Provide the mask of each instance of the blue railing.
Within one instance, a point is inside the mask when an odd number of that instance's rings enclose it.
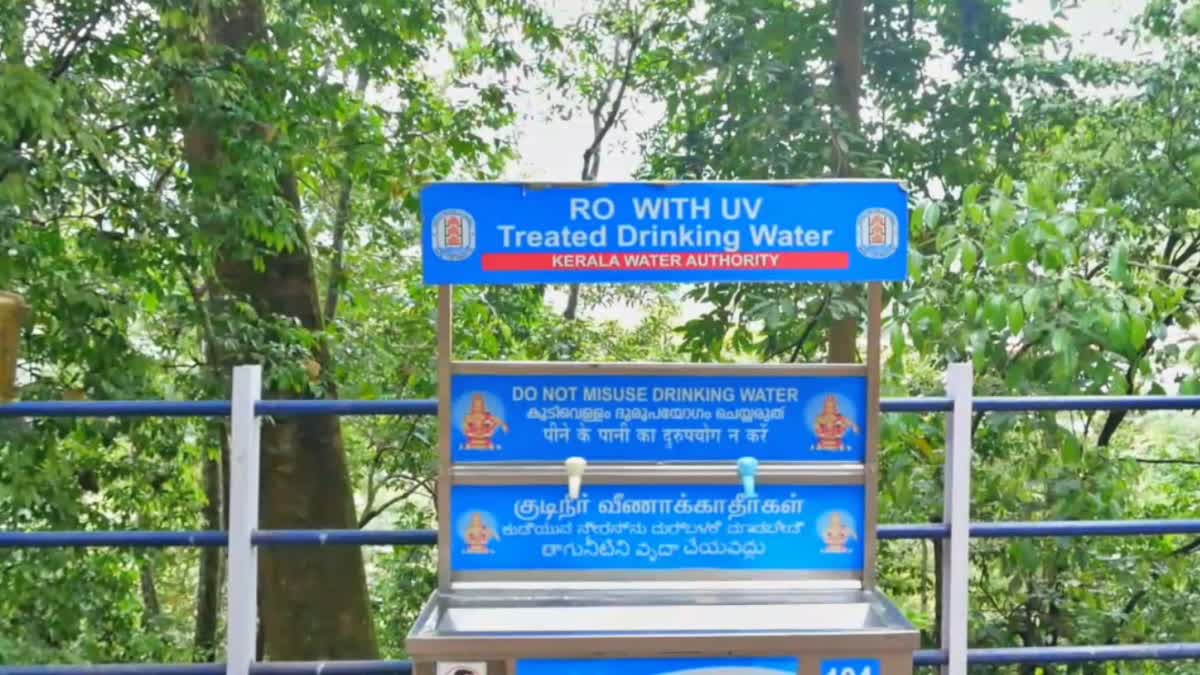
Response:
[[[972,665],[1040,664],[1146,660],[1165,661],[1200,659],[1200,643],[1171,643],[1167,644],[968,649],[967,660]],[[0,417],[222,417],[231,415],[231,401],[127,401],[93,402],[32,401],[0,405]],[[99,547],[220,547],[228,544],[228,534],[221,531],[171,532],[160,531],[62,532],[0,532],[0,548]],[[970,523],[970,538],[1200,535],[1199,519],[1128,521],[1070,521]],[[974,412],[1006,412],[1112,410],[1200,410],[1200,396],[1114,397],[977,397],[971,400]],[[346,530],[280,530],[254,532],[251,543],[267,547],[307,545],[352,545],[415,546],[436,544],[435,530],[378,531]],[[255,403],[255,413],[264,416],[346,415],[436,415],[436,400],[348,401],[308,400],[266,400]],[[100,665],[56,665],[0,666],[0,675],[151,675],[220,675],[226,672],[224,664],[108,664]],[[256,675],[334,675],[390,673],[412,674],[410,661],[341,661],[292,663],[280,662],[251,664],[250,672]],[[878,529],[879,539],[947,539],[949,524],[882,524]],[[954,400],[947,396],[882,400],[880,409],[889,413],[947,412],[953,409]],[[918,650],[914,655],[914,666],[934,666],[947,664],[947,650]]]
[[[0,406],[0,417],[221,417],[230,415],[231,401],[110,401],[106,402],[46,401],[17,402]],[[972,405],[977,412],[1082,411],[1111,410],[1137,411],[1156,410],[1200,410],[1200,395],[1186,396],[1110,396],[1038,397],[975,397]],[[323,415],[356,416],[386,415],[415,416],[437,414],[437,401],[430,399],[405,399],[368,401],[328,400],[265,400],[257,402],[255,412],[260,415],[281,415],[302,416]],[[881,411],[887,413],[947,412],[952,409],[952,399],[948,397],[917,397],[913,398],[885,398],[881,400]]]

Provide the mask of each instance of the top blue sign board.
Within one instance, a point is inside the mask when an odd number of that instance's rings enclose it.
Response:
[[[841,282],[904,281],[907,276],[908,213],[906,192],[898,183],[887,181],[813,181],[805,182],[706,182],[592,184],[436,183],[421,191],[423,268],[426,285],[494,285],[548,283],[636,283],[730,281],[751,282]]]

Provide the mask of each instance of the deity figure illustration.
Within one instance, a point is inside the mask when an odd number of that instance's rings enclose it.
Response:
[[[498,429],[508,432],[508,427],[506,423],[492,414],[487,408],[484,398],[482,394],[474,394],[471,401],[470,409],[462,419],[462,430],[467,439],[465,450],[492,450],[496,449],[493,437]]]
[[[859,433],[859,429],[855,423],[841,414],[835,396],[829,394],[825,399],[822,411],[815,419],[814,430],[817,440],[815,449],[819,451],[840,451],[849,449],[844,442],[844,436],[848,430]]]
[[[500,538],[495,531],[484,522],[480,513],[473,513],[469,525],[463,534],[468,546],[465,552],[469,554],[492,554],[489,544],[491,540]]]
[[[844,524],[840,513],[836,512],[830,515],[827,525],[821,535],[822,541],[826,544],[823,553],[836,553],[841,554],[850,552],[847,543],[851,540],[856,539],[856,535],[853,529]]]

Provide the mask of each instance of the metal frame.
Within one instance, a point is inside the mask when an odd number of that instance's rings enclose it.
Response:
[[[248,675],[250,666],[255,659],[258,628],[258,571],[257,550],[252,541],[252,534],[259,526],[260,466],[260,436],[261,418],[255,414],[254,407],[261,393],[262,367],[255,365],[236,367],[233,372],[230,435],[230,492],[228,548],[228,580],[227,675]]]
[[[587,484],[648,485],[741,485],[740,477],[729,466],[713,463],[673,464],[647,474],[645,464],[627,463],[597,463],[587,470],[583,487],[586,491]],[[563,480],[563,468],[554,465],[525,463],[511,463],[486,465],[473,463],[453,466],[452,473],[456,485],[531,485],[561,484]],[[793,463],[764,465],[756,476],[756,483],[767,485],[862,485],[864,477],[863,465],[846,463],[813,466],[797,462]]]
[[[762,484],[785,485],[864,485],[863,571],[859,574],[773,571],[766,577],[784,580],[825,578],[835,582],[854,577],[864,590],[873,587],[877,540],[878,507],[877,484],[880,425],[880,353],[882,284],[868,283],[868,357],[866,363],[763,364],[717,364],[634,362],[455,361],[453,353],[452,287],[438,286],[437,342],[439,447],[438,503],[438,588],[443,596],[466,583],[530,580],[534,575],[558,581],[645,579],[653,576],[641,571],[622,570],[573,572],[455,572],[452,566],[452,488],[456,485],[549,485],[563,482],[563,467],[545,462],[487,462],[455,463],[452,450],[452,378],[456,375],[551,375],[587,377],[618,375],[728,377],[861,377],[867,381],[865,420],[867,445],[863,463],[832,463],[807,461],[763,463],[757,479]],[[660,463],[648,462],[597,462],[587,470],[584,483],[631,485],[738,485],[741,480],[726,462],[709,461]],[[750,570],[712,571],[682,570],[656,574],[674,580],[750,579],[761,574]]]
[[[71,417],[86,418],[109,417],[229,417],[231,405],[229,400],[187,401],[128,401],[24,401],[0,405],[0,417]],[[1159,395],[1155,396],[1042,396],[1020,397],[977,397],[973,399],[975,410],[979,412],[1090,411],[1200,411],[1200,395]],[[260,400],[254,409],[258,415],[316,416],[321,415],[359,416],[388,415],[415,416],[437,414],[437,401],[432,399],[369,400]],[[944,395],[906,398],[880,398],[881,413],[924,413],[949,412],[952,408],[952,400]]]
[[[866,519],[863,530],[864,542],[863,585],[865,589],[874,588],[876,560],[878,547],[878,503],[879,445],[882,422],[880,411],[880,382],[882,291],[882,284],[871,282],[868,286],[868,310],[866,374],[867,378],[867,442],[864,460],[864,512]]]
[[[453,288],[448,286],[438,286],[437,339],[437,371],[439,396],[437,400],[439,462],[437,483],[438,563],[439,591],[449,591],[451,583],[451,557],[450,544],[452,540],[450,527],[452,474],[451,417],[452,402],[449,394],[453,359]]]
[[[202,548],[227,546],[227,533],[223,531],[65,531],[13,532],[0,532],[0,549],[84,547],[93,548]],[[1200,519],[1177,519],[1173,520],[997,522],[969,524],[970,539],[1004,538],[1161,536],[1166,535],[1200,535]],[[250,541],[259,547],[315,546],[436,546],[438,535],[437,530],[274,530],[254,532]],[[949,538],[949,526],[943,523],[881,524],[878,531],[880,541],[911,540],[940,541]]]
[[[968,596],[969,588],[969,526],[972,402],[973,373],[971,363],[949,365],[946,381],[947,391],[953,402],[953,410],[946,420],[946,445],[944,476],[945,493],[943,521],[949,526],[948,538],[942,541],[943,591],[942,605],[946,618],[941,627],[941,644],[948,650],[948,662],[942,669],[942,675],[966,675],[969,610]]]
[[[667,363],[462,362],[454,360],[452,287],[438,286],[437,351],[439,441],[438,504],[438,591],[425,608],[436,616],[450,610],[455,592],[471,584],[538,581],[565,584],[623,581],[635,586],[642,582],[681,581],[827,580],[832,584],[856,580],[863,591],[874,588],[877,550],[880,399],[882,284],[868,283],[867,346],[865,364],[748,365]],[[453,566],[453,490],[456,485],[488,485],[553,484],[564,480],[561,467],[543,462],[489,462],[460,464],[455,461],[452,443],[453,376],[458,375],[537,375],[541,374],[583,378],[613,375],[673,375],[700,379],[717,375],[751,377],[769,375],[799,378],[842,375],[866,380],[865,418],[866,448],[861,462],[830,467],[821,462],[769,462],[761,468],[762,483],[809,485],[820,483],[862,485],[863,517],[862,567],[853,572],[778,571],[765,575],[749,570],[676,570],[650,573],[630,570],[588,570],[493,572],[456,571]],[[871,635],[871,651],[878,655],[908,652],[916,646],[915,629],[903,618],[876,636],[871,629],[813,634],[792,632],[758,636],[736,632],[736,640],[697,641],[697,636],[617,637],[574,638],[509,635],[438,636],[410,635],[406,647],[415,654],[428,648],[427,657],[439,661],[455,658],[458,652],[502,657],[567,655],[611,650],[629,655],[670,650],[674,640],[680,650],[737,650],[800,653],[853,645]],[[693,463],[601,462],[585,476],[590,484],[644,485],[737,485],[741,478],[722,462]],[[911,669],[907,660],[902,660],[903,673]]]

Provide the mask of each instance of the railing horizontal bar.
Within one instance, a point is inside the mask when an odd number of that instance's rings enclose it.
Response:
[[[931,523],[929,524],[880,524],[877,529],[878,538],[882,540],[917,540],[921,539],[932,540],[941,540],[947,538],[949,533],[949,525],[942,523]]]
[[[347,416],[354,415],[399,415],[406,416],[435,415],[437,411],[437,401],[432,399],[415,399],[413,400],[261,400],[256,405],[256,412],[260,415],[294,416],[339,415]]]
[[[1174,520],[1084,521],[1049,521],[972,523],[969,529],[971,538],[1060,537],[1103,536],[1144,536],[1178,534],[1200,534],[1200,520],[1192,519]],[[900,540],[919,539],[940,540],[948,537],[948,526],[938,523],[925,524],[881,524],[877,530],[880,540]]]
[[[968,650],[968,662],[973,665],[1001,665],[1043,663],[1072,663],[1146,660],[1167,661],[1200,659],[1200,643],[1164,643],[1160,644],[1011,648],[977,648]],[[103,664],[99,665],[62,665],[0,666],[0,675],[218,675],[224,672],[223,664]],[[251,664],[250,671],[253,675],[381,675],[387,673],[410,675],[412,671],[411,661],[333,661],[329,662],[272,662]],[[917,650],[914,654],[914,666],[934,666],[946,664],[947,658],[945,650]]]
[[[141,416],[190,417],[229,416],[230,401],[29,401],[0,405],[0,417],[137,417]],[[974,408],[981,412],[1080,411],[1089,410],[1200,410],[1200,396],[1062,396],[1058,397],[976,397],[973,402]],[[316,415],[398,415],[411,416],[436,414],[436,401],[432,399],[405,400],[265,400],[257,403],[256,410],[261,415],[311,416]],[[880,403],[883,413],[950,411],[950,399],[944,397],[885,398]]]
[[[1057,411],[1122,410],[1200,410],[1200,396],[1081,396],[1035,397],[979,397],[973,400],[975,409],[982,412]]]
[[[227,534],[222,531],[186,531],[180,532],[158,531],[44,531],[40,532],[0,532],[0,549],[11,548],[109,547],[156,548],[183,547],[221,547],[227,544]]]
[[[972,538],[1047,537],[1150,535],[1185,534],[1200,534],[1200,520],[1182,520],[1083,521],[1006,522],[988,523],[972,523],[970,533]]]
[[[913,665],[918,667],[925,666],[933,666],[946,665],[948,662],[948,655],[946,650],[928,649],[914,651]],[[970,650],[968,650],[968,662],[970,659]]]
[[[0,666],[0,675],[225,675],[225,665],[218,663],[199,664],[108,664]],[[412,661],[398,661],[275,662],[259,662],[250,665],[250,674],[255,675],[412,675]]]
[[[0,532],[0,548],[105,547],[205,547],[224,546],[227,540],[224,531],[165,532],[161,531],[50,531],[46,532]],[[1145,536],[1179,534],[1200,534],[1200,519],[1186,520],[1074,521],[972,523],[969,531],[973,538],[1110,536]],[[344,545],[418,546],[436,544],[436,530],[271,530],[255,532],[253,543],[266,547]],[[877,534],[881,540],[944,539],[948,533],[947,525],[938,523],[923,524],[881,524]]]
[[[400,530],[396,531],[380,530],[272,530],[253,533],[252,542],[257,545],[270,547],[289,546],[360,545],[392,545],[403,546],[436,545],[436,530]]]
[[[0,675],[224,675],[224,663],[101,663],[100,664],[24,665],[0,665]]]
[[[968,650],[968,662],[974,665],[992,665],[1050,663],[1064,664],[1073,663],[1147,660],[1164,661],[1200,659],[1200,643],[1165,643],[1160,644],[1047,647],[1013,648],[981,648]]]
[[[881,412],[899,413],[904,412],[928,412],[951,411],[953,402],[947,397],[916,397],[914,398],[881,398],[880,403]]]
[[[0,404],[0,417],[199,417],[229,416],[230,412],[230,401],[171,401],[140,400],[136,401],[30,401]]]

